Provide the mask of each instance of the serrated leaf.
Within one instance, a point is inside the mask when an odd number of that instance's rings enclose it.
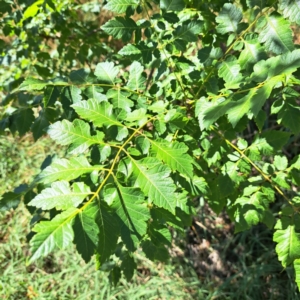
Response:
[[[129,78],[127,84],[128,89],[134,90],[135,91],[144,90],[146,86],[145,87],[146,78],[142,75],[144,68],[139,62],[136,61],[132,63],[132,64],[130,67]]]
[[[72,85],[64,88],[62,93],[70,102],[71,103],[76,103],[81,101],[82,100],[81,91],[77,86]]]
[[[204,23],[201,21],[192,20],[192,21],[185,22],[183,25],[177,27],[174,33],[175,38],[178,38],[183,40],[187,42],[194,42],[198,40],[198,35],[202,32]]]
[[[47,255],[54,250],[58,248],[63,249],[71,244],[74,236],[72,225],[75,217],[77,213],[77,209],[72,208],[68,210],[63,212],[50,221],[42,221],[34,226],[33,231],[36,233],[30,241],[31,251],[32,254],[28,262],[29,264],[41,257]]]
[[[140,49],[135,46],[131,44],[128,44],[126,45],[117,53],[123,56],[138,55],[140,55],[142,53]]]
[[[75,235],[74,240],[76,247],[77,251],[81,254],[86,263],[89,262],[97,247],[99,238],[99,228],[95,220],[95,219],[98,214],[98,209],[99,211],[98,205],[93,202],[87,206],[84,210],[79,212],[75,219],[74,225],[73,226]]]
[[[134,105],[133,101],[128,98],[131,94],[128,92],[122,91],[119,89],[109,89],[106,95],[110,99],[111,99],[114,108],[121,108],[125,110],[126,112],[130,112],[131,111],[131,107]]]
[[[47,82],[37,79],[30,77],[26,79],[22,82],[22,84],[16,89],[19,91],[31,91],[40,90],[44,89],[44,88],[47,84]]]
[[[254,39],[250,40],[245,40],[244,43],[244,49],[242,50],[238,59],[238,63],[240,64],[241,69],[245,69],[247,70],[251,68],[254,64],[262,60],[267,58],[266,51],[265,53],[264,49],[258,41],[257,39]]]
[[[299,26],[300,24],[300,4],[299,0],[280,0],[279,3],[279,9],[281,10],[284,17],[289,19],[292,22],[296,22]]]
[[[164,208],[175,214],[176,200],[174,196],[175,190],[176,188],[172,180],[169,176],[171,171],[167,166],[161,163],[158,159],[149,157],[141,160],[137,161],[131,158],[133,165],[133,174],[134,172],[133,181],[137,187],[138,185],[147,197],[148,196],[150,201],[156,205]]]
[[[130,18],[126,17],[117,17],[115,18],[110,20],[101,27],[106,33],[113,36],[114,38],[123,40],[123,42],[127,42],[131,39],[133,32],[139,28],[135,22],[135,21]]]
[[[160,7],[162,10],[169,11],[180,11],[184,9],[185,8],[185,4],[184,0],[160,0]]]
[[[72,123],[67,120],[63,120],[50,125],[47,131],[51,138],[61,145],[73,145],[69,149],[69,153],[78,154],[83,153],[88,147],[94,144],[103,144],[104,133],[96,131],[96,135],[91,136],[90,131],[90,125],[82,120],[76,119]]]
[[[273,240],[277,243],[276,248],[276,252],[278,256],[279,262],[280,260],[282,264],[285,268],[286,267],[292,263],[295,259],[299,259],[300,257],[299,248],[300,250],[300,234],[295,231],[295,225],[288,225],[287,227],[280,230],[276,230],[273,237]]]
[[[219,14],[216,18],[216,21],[218,24],[217,28],[216,26],[217,31],[221,34],[225,34],[229,32],[233,32],[237,33],[238,29],[238,25],[242,18],[243,17],[241,9],[234,5],[230,3],[226,3],[223,7]]]
[[[273,87],[277,82],[271,80],[258,89],[253,88],[246,96],[237,101],[232,103],[231,108],[227,110],[228,118],[229,122],[235,127],[240,119],[247,114],[250,118],[257,115],[267,99],[270,95]]]
[[[118,184],[116,187],[116,193],[114,193],[114,199],[112,205],[116,212],[119,218],[122,239],[124,242],[128,250],[133,251],[135,250],[139,242],[146,233],[147,229],[147,222],[150,217],[150,213],[147,207],[147,203],[144,195],[139,188],[134,188],[124,187]]]
[[[90,71],[87,69],[82,69],[76,70],[71,71],[69,77],[72,82],[76,84],[82,84],[87,83],[90,75]]]
[[[44,210],[49,210],[55,208],[58,210],[66,210],[73,207],[77,207],[89,194],[91,194],[90,188],[81,182],[75,182],[72,186],[72,191],[67,181],[60,181],[58,182],[54,182],[51,186],[51,188],[47,188],[45,189],[27,204],[38,208],[42,208]]]
[[[112,212],[110,212],[106,206],[102,204],[98,204],[99,210],[99,218],[98,216],[97,221],[99,228],[100,232],[99,237],[99,242],[98,246],[97,251],[99,255],[98,259],[100,264],[103,264],[110,256],[114,252],[117,245],[118,237],[119,239],[120,230],[117,219],[116,215]]]
[[[260,25],[258,25],[258,28],[262,28],[258,38],[260,42],[265,44],[266,49],[275,53],[275,54],[279,54],[290,51],[294,50],[294,46],[292,34],[292,31],[290,27],[290,23],[277,13],[273,13],[270,15],[264,15],[259,21]]]
[[[110,103],[106,102],[100,102],[94,99],[91,99],[87,101],[82,101],[73,105],[72,106],[79,115],[83,118],[94,123],[95,126],[101,127],[105,126],[108,127],[114,125],[119,126],[123,126],[117,119],[116,115],[113,112],[113,107]]]
[[[86,173],[90,173],[96,170],[101,170],[101,167],[97,166],[91,166],[86,157],[81,156],[79,157],[73,157],[69,159],[71,160],[65,159],[59,159],[55,160],[52,164],[43,170],[36,178],[36,182],[42,182],[45,184],[58,180],[65,180],[69,181],[78,177]]]
[[[252,80],[259,82],[264,81],[268,78],[274,77],[273,80],[274,80],[278,74],[278,81],[283,80],[281,75],[285,74],[285,76],[294,72],[299,68],[300,64],[300,49],[270,58],[265,61],[261,61],[254,65],[254,71],[251,75]]]
[[[240,73],[240,66],[238,62],[235,58],[231,56],[221,63],[221,64],[218,71],[218,75],[223,78],[226,83],[232,82],[242,78],[242,76]]]
[[[134,9],[136,8],[139,3],[139,1],[137,0],[109,0],[105,6],[103,8],[119,14],[125,13],[128,8],[131,7]]]
[[[173,171],[177,171],[191,178],[193,177],[193,160],[191,156],[186,153],[188,151],[188,147],[184,144],[176,141],[171,143],[161,139],[157,140],[151,140],[152,148],[157,158],[161,160],[169,166]]]
[[[112,62],[102,62],[97,64],[96,68],[94,73],[96,76],[100,81],[112,84],[114,84],[115,79],[119,72],[119,68],[114,66],[114,63]]]

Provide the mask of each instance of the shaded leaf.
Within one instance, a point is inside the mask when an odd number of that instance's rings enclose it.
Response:
[[[72,225],[75,217],[77,213],[77,209],[72,208],[58,215],[50,221],[42,221],[34,226],[32,230],[36,233],[30,241],[31,250],[32,254],[28,262],[29,264],[41,257],[47,255],[51,252],[56,249],[64,249],[71,244],[74,236]]]

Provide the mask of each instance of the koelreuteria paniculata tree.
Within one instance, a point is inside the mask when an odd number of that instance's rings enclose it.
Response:
[[[2,37],[1,74],[3,102],[0,129],[3,134],[8,131],[22,135],[31,131],[36,140],[46,133],[56,144],[67,146],[66,156],[45,162],[33,182],[3,195],[0,204],[2,210],[16,207],[22,198],[33,217],[33,235],[30,241],[32,253],[29,263],[59,248],[63,249],[73,242],[84,260],[89,261],[93,255],[99,267],[116,257],[111,267],[112,278],[117,279],[122,271],[129,281],[137,268],[133,254],[140,247],[149,259],[164,261],[168,259],[168,248],[171,244],[170,225],[181,231],[190,224],[194,211],[194,202],[202,197],[217,214],[224,209],[235,224],[237,233],[261,222],[273,229],[278,257],[284,267],[294,265],[297,283],[300,287],[300,159],[299,154],[300,108],[299,82],[300,52],[299,44],[300,5],[298,0],[243,0],[239,1],[181,0],[108,0],[101,3],[93,1],[82,4],[67,0],[12,1],[6,0],[0,8]]]

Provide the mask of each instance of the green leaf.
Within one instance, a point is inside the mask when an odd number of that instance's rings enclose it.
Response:
[[[69,181],[78,177],[86,173],[90,173],[96,170],[101,170],[102,168],[98,166],[91,166],[86,157],[82,156],[78,157],[73,157],[69,159],[71,160],[65,159],[58,159],[56,160],[39,174],[36,179],[37,182],[42,182],[45,184],[58,180],[65,180]]]
[[[273,13],[270,15],[264,14],[264,16],[259,19],[258,23],[257,30],[262,29],[260,33],[258,38],[260,42],[265,44],[266,49],[275,53],[275,54],[279,54],[290,51],[294,50],[294,46],[292,34],[292,31],[290,27],[290,23],[277,13]]]
[[[109,0],[105,6],[103,8],[119,14],[125,13],[128,8],[131,7],[134,9],[138,6],[139,2],[138,0]]]
[[[160,0],[160,7],[162,10],[169,11],[180,11],[184,9],[185,8],[185,4],[184,0]]]
[[[278,116],[278,123],[282,124],[288,128],[295,134],[299,134],[300,132],[300,125],[299,127],[300,121],[300,108],[297,106],[292,104],[287,101],[285,101],[283,108],[279,111]]]
[[[175,214],[176,200],[174,194],[176,188],[172,180],[169,176],[171,171],[167,166],[161,163],[158,159],[149,157],[138,161],[131,158],[133,165],[133,172],[134,174],[133,181],[135,185],[139,186],[146,196],[148,196],[150,201],[156,205],[164,208]]]
[[[146,233],[147,229],[147,222],[150,218],[150,213],[147,207],[147,203],[144,195],[139,188],[134,188],[124,187],[118,184],[115,188],[115,192],[113,195],[113,201],[112,206],[115,210],[119,218],[122,239],[124,242],[128,250],[133,251],[136,249],[139,242]],[[104,196],[105,199],[105,193]]]
[[[198,40],[198,35],[203,32],[203,27],[204,23],[202,21],[198,21],[194,20],[193,21],[189,21],[180,26],[178,26],[174,32],[174,34],[175,38],[179,38],[184,40],[188,42],[194,42]]]
[[[36,118],[31,128],[35,140],[36,140],[46,133],[46,129],[50,124],[50,122],[53,122],[55,118],[56,116],[57,118],[57,112],[54,110],[50,108],[45,108],[39,112],[39,114],[38,118]]]
[[[96,131],[96,135],[91,136],[90,131],[90,125],[82,120],[76,119],[72,123],[67,120],[63,120],[50,125],[47,131],[51,138],[61,145],[73,145],[69,148],[69,152],[73,154],[79,154],[85,152],[88,148],[90,146],[94,144],[104,144],[103,140],[104,136],[103,132]]]
[[[286,157],[284,156],[275,155],[274,160],[274,162],[273,163],[277,170],[278,170],[282,171],[286,169],[288,165],[288,161]]]
[[[216,21],[218,24],[217,28],[216,26],[217,31],[221,34],[225,34],[229,32],[233,32],[237,33],[238,29],[238,24],[242,19],[243,15],[241,9],[230,3],[226,3],[223,7],[219,14],[216,18]]]
[[[134,270],[135,270],[137,266],[132,256],[130,256],[129,252],[126,252],[126,254],[123,254],[121,266],[121,268],[128,282],[129,281],[132,279],[132,278],[134,274]]]
[[[142,65],[138,62],[134,61],[130,67],[130,70],[129,77],[127,85],[128,89],[134,90],[135,91],[144,90],[146,86],[145,85],[146,79],[142,74],[144,69]]]
[[[110,89],[106,94],[109,99],[112,99],[112,103],[114,108],[119,108],[123,109],[127,112],[129,112],[131,111],[131,107],[134,105],[133,101],[128,98],[131,94],[128,92],[122,91],[119,89]]]
[[[60,249],[64,249],[71,244],[74,236],[72,225],[75,217],[77,213],[77,209],[73,208],[63,212],[50,221],[42,221],[34,226],[32,230],[36,233],[30,241],[31,249],[32,254],[28,262],[29,264],[41,257],[47,255],[54,250],[58,248]]]
[[[98,214],[98,209],[99,211],[98,205],[93,202],[87,206],[84,210],[79,212],[76,217],[73,227],[75,235],[74,240],[76,247],[77,251],[81,254],[86,263],[89,262],[97,247],[99,238],[99,228],[95,220],[95,219]]]
[[[58,210],[66,210],[73,207],[77,207],[88,195],[92,194],[89,187],[84,184],[85,183],[79,182],[75,182],[72,186],[72,191],[67,181],[60,181],[58,182],[54,182],[51,186],[51,188],[47,188],[45,189],[27,204],[38,208],[42,208],[44,210],[49,210],[55,208]]]
[[[300,24],[300,4],[298,0],[280,0],[279,3],[279,9],[281,10],[284,17],[285,18],[290,18],[288,19],[292,22],[296,22],[299,26]]]
[[[35,119],[33,111],[31,108],[28,108],[24,109],[19,109],[13,116],[13,122],[16,127],[17,130],[21,136],[25,134],[25,133],[29,131],[32,124]]]
[[[44,1],[43,0],[39,0],[35,2],[34,3],[27,7],[23,14],[22,22],[31,17],[33,17],[37,14],[39,10],[41,5],[42,5]]]
[[[47,86],[44,92],[43,103],[45,108],[49,106],[54,106],[59,96],[59,91],[57,87],[53,86]]]
[[[169,166],[173,171],[177,171],[191,178],[193,177],[193,160],[191,156],[187,154],[188,148],[185,144],[177,142],[170,143],[162,139],[157,140],[151,140],[152,148],[157,158],[161,160]]]
[[[138,150],[143,154],[148,154],[150,147],[151,144],[150,143],[149,139],[146,138],[142,136],[138,136],[135,140],[135,143]]]
[[[102,63],[98,63],[95,70],[95,73],[94,73],[100,81],[105,82],[110,84],[114,84],[115,79],[119,72],[119,68],[114,66],[114,63],[112,62],[100,62]]]
[[[297,284],[299,290],[300,288],[300,259],[295,259],[294,262],[295,276],[295,280]]]
[[[14,209],[19,205],[21,196],[20,194],[12,192],[2,193],[0,200],[0,212],[9,211],[7,210]]]
[[[245,40],[244,43],[244,49],[242,50],[238,59],[238,63],[240,64],[241,69],[245,69],[247,70],[251,68],[252,66],[258,62],[267,58],[266,51],[265,53],[264,49],[258,41],[257,39],[253,39],[249,40]]]
[[[44,88],[47,84],[47,82],[37,79],[30,77],[26,79],[25,79],[19,87],[19,88],[16,89],[19,91],[31,91],[40,90],[44,89]]]
[[[97,248],[97,252],[100,254],[97,258],[100,265],[104,263],[116,249],[117,243],[119,237],[120,231],[117,218],[115,214],[109,210],[107,206],[103,203],[98,203],[99,210],[99,214],[97,218],[97,222],[100,230],[98,247]]]
[[[106,102],[100,102],[94,99],[90,99],[87,101],[82,101],[78,103],[72,105],[72,106],[79,115],[81,117],[85,119],[94,123],[94,125],[100,127],[100,128],[104,126],[108,127],[114,125],[119,126],[123,126],[117,119],[116,115],[113,112],[113,107],[110,103]]]
[[[126,45],[117,53],[123,56],[140,55],[142,53],[141,50],[134,45],[130,44],[128,44]]]
[[[115,18],[110,20],[101,27],[106,33],[113,36],[114,38],[123,40],[123,42],[127,42],[131,39],[133,32],[139,28],[135,22],[131,18],[125,17],[117,17]]]
[[[271,80],[258,89],[253,88],[246,96],[237,101],[232,103],[231,108],[227,110],[228,118],[229,122],[235,127],[240,119],[247,114],[250,119],[253,116],[257,116],[260,110],[270,95],[273,87],[277,83]]]
[[[226,60],[222,62],[218,71],[218,75],[223,78],[226,83],[233,82],[241,79],[242,77],[242,75],[240,73],[240,69],[241,69],[239,64],[235,57],[231,56],[226,59]]]
[[[286,267],[292,263],[295,259],[299,259],[300,257],[299,248],[300,250],[300,234],[295,232],[295,225],[289,225],[285,228],[283,228],[275,231],[273,239],[277,244],[276,247],[276,252],[278,256],[279,262],[280,260],[282,264],[285,268]]]

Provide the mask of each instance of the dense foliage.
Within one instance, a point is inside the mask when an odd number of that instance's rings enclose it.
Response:
[[[63,249],[74,242],[83,259],[88,262],[94,254],[98,267],[109,268],[112,281],[117,282],[122,272],[129,281],[136,267],[134,252],[140,246],[149,259],[166,261],[172,241],[170,227],[182,230],[190,224],[194,211],[194,203],[202,197],[217,214],[224,209],[235,224],[236,232],[246,230],[261,222],[274,229],[277,255],[283,266],[293,265],[296,272],[296,282],[300,287],[300,222],[299,207],[300,160],[298,148],[300,128],[299,87],[300,50],[297,44],[297,35],[300,18],[299,0],[242,1],[134,0],[109,0],[100,5],[97,1],[75,4],[68,0],[22,1],[16,2],[5,0],[0,8],[2,33],[1,74],[3,105],[0,131],[23,135],[31,130],[36,140],[46,133],[59,145],[69,146],[65,156],[52,161],[50,156],[43,164],[41,172],[30,185],[23,185],[3,195],[0,204],[0,210],[14,208],[22,198],[32,215],[33,233],[30,242],[32,253],[29,263],[59,248]]]

